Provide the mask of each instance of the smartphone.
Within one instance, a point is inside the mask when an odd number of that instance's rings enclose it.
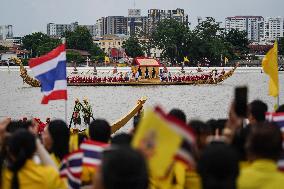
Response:
[[[237,87],[235,90],[235,111],[238,116],[243,118],[247,117],[247,94],[248,90],[247,87]]]

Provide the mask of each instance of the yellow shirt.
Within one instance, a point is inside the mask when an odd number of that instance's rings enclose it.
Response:
[[[182,163],[177,161],[173,165],[167,177],[163,179],[159,179],[152,177],[150,177],[150,189],[201,189],[201,183],[199,175],[194,171],[192,171],[188,170],[186,166]]]
[[[95,177],[96,169],[97,168],[91,167],[83,166],[82,174],[81,176],[81,180],[83,184],[83,185],[87,185],[92,184],[93,178]]]
[[[32,160],[27,160],[27,161],[23,168],[18,172],[19,186],[20,189],[63,189],[67,188],[66,184],[64,182],[60,177],[58,172],[52,167],[48,166],[44,166],[35,164]],[[2,185],[2,189],[10,189],[11,187],[11,182],[13,175],[11,171],[6,168],[5,168],[3,172]]]
[[[264,159],[260,159],[262,160],[257,160],[252,163],[249,167],[242,169],[238,181],[238,189],[280,189],[284,188],[284,174],[282,173],[277,170],[277,165],[275,161]]]

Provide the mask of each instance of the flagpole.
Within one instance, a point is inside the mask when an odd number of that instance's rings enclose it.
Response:
[[[65,122],[67,123],[68,122],[67,113],[67,98],[65,101]],[[62,44],[66,44],[66,39],[64,36],[62,39]],[[67,72],[67,64],[66,66],[66,74]],[[66,60],[66,65],[67,63],[67,58]],[[66,82],[67,82],[67,81],[66,80]]]

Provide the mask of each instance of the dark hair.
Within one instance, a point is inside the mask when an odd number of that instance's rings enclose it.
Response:
[[[104,120],[99,119],[95,119],[97,120],[92,121],[89,127],[89,135],[91,139],[92,140],[100,142],[108,143],[111,135],[111,128],[108,122]]]
[[[6,132],[11,133],[11,134],[15,132],[20,129],[27,129],[24,127],[24,123],[21,121],[12,121],[7,125],[6,130]]]
[[[253,101],[249,104],[249,108],[248,109],[250,114],[254,117],[257,122],[261,122],[265,121],[265,114],[268,110],[268,109],[267,105],[263,102],[259,100],[255,100]]]
[[[283,104],[281,105],[280,105],[276,111],[277,113],[282,112],[284,112],[284,104]]]
[[[148,172],[145,160],[143,156],[137,151],[128,147],[119,147],[104,152],[102,164],[102,168],[103,184],[105,189],[148,189]],[[127,167],[123,162],[127,162]]]
[[[19,189],[18,171],[23,167],[28,159],[31,159],[36,150],[35,138],[36,137],[26,130],[22,129],[19,129],[12,135],[7,139],[8,160],[8,167],[12,172],[13,174],[11,186],[11,189]]]
[[[111,139],[111,143],[115,145],[120,145],[125,146],[123,145],[130,146],[131,140],[132,140],[132,136],[126,133],[121,133],[116,135]]]
[[[238,154],[239,160],[242,161],[246,161],[247,159],[247,155],[245,147],[247,141],[252,129],[252,127],[255,127],[255,125],[253,126],[247,126],[243,128],[241,128],[235,132],[235,133],[232,140],[231,145],[236,151]]]
[[[251,133],[248,138],[247,145],[247,151],[249,155],[251,155],[256,158],[262,158],[276,160],[280,157],[282,150],[282,135],[279,127],[276,126],[271,123],[262,123],[264,124],[259,124],[255,127],[252,129]]]
[[[52,121],[51,121],[48,127],[48,130],[52,139],[53,142],[52,143],[51,152],[57,157],[61,160],[65,157],[64,156],[68,154],[69,152],[69,141],[70,135],[69,130],[65,122],[61,120],[54,120]]]
[[[188,127],[191,127],[197,136],[200,136],[202,134],[214,134],[214,132],[212,128],[213,127],[211,127],[207,124],[201,121],[197,120],[193,120],[191,121],[190,121],[188,125],[190,126]]]
[[[169,113],[168,115],[174,116],[176,118],[185,123],[186,123],[186,116],[184,112],[182,110],[178,109],[172,109]]]
[[[212,134],[215,134],[215,130],[218,129],[219,129],[219,132],[222,133],[224,128],[225,128],[225,124],[227,121],[227,119],[222,119],[214,120],[216,119],[211,119],[206,122],[206,123],[209,127],[210,129],[211,127]]]
[[[202,154],[200,159],[198,163],[198,171],[201,177],[202,183],[202,189],[236,189],[236,180],[238,176],[239,172],[238,161],[237,155],[233,149],[228,145],[224,143],[220,142],[213,142],[206,147]]]

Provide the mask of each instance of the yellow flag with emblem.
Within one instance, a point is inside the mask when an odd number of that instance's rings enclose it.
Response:
[[[262,64],[263,71],[270,77],[269,82],[269,94],[270,96],[277,97],[279,94],[279,85],[278,66],[278,45],[276,40],[273,47],[273,48],[268,51],[268,52],[263,59]]]
[[[146,157],[148,161],[150,172],[153,177],[160,178],[164,177],[173,161],[175,155],[180,146],[182,141],[182,137],[171,128],[165,117],[159,112],[152,110],[147,110],[144,115],[139,125],[131,145],[137,149],[141,150]]]

